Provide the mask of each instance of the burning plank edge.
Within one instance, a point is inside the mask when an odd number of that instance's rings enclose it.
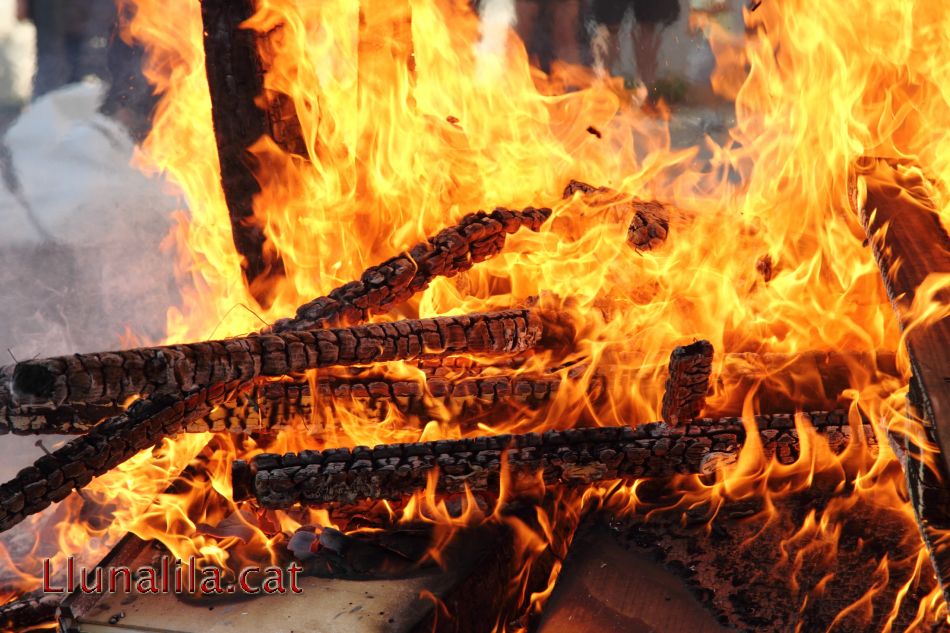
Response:
[[[551,214],[551,209],[529,207],[522,210],[496,209],[490,213],[481,211],[464,216],[457,224],[414,246],[408,251],[367,269],[358,280],[346,284],[332,291],[326,296],[315,299],[299,307],[294,318],[277,321],[271,329],[276,332],[313,329],[349,325],[367,320],[371,315],[388,312],[392,307],[424,289],[438,276],[451,277],[470,268],[476,263],[489,259],[500,252],[504,245],[507,234],[514,234],[521,226],[537,232]]]
[[[312,369],[461,354],[501,354],[522,352],[535,346],[544,335],[545,323],[551,319],[539,310],[516,309],[459,316],[409,320],[312,331],[294,331],[188,344],[144,348],[95,354],[82,354],[21,362],[14,366],[11,393],[15,405],[72,404],[117,404],[137,394],[155,395],[178,394],[236,380],[247,381],[264,376],[284,376]]]
[[[350,376],[316,376],[317,394],[327,406],[337,407],[359,402],[375,406],[386,402],[403,412],[424,415],[430,406],[438,402],[456,410],[497,405],[542,406],[556,395],[563,384],[576,384],[588,366],[582,363],[543,373],[515,373],[520,357],[493,357],[491,366],[474,365],[466,356],[424,360],[420,367],[426,375],[425,380],[397,379],[375,372],[363,372]],[[712,377],[731,387],[734,392],[728,400],[707,402],[704,409],[706,417],[741,416],[745,394],[755,388],[754,404],[761,412],[831,410],[848,405],[841,394],[852,385],[852,367],[897,377],[896,354],[889,352],[810,352],[792,355],[739,353],[723,354],[720,373]],[[204,417],[185,426],[186,432],[253,432],[283,428],[293,419],[309,420],[312,413],[311,385],[306,379],[292,379],[251,385]],[[66,405],[59,407],[44,406],[0,407],[0,434],[74,434],[86,432],[102,419],[121,413],[121,407],[108,405]],[[606,362],[596,368],[585,391],[594,400],[616,380],[625,380],[620,367]],[[12,368],[0,371],[0,402],[9,401],[2,394]],[[816,377],[818,383],[803,389],[803,381]],[[482,375],[489,368],[500,373]]]
[[[940,449],[936,459],[926,464],[919,450],[908,437],[890,437],[902,464],[919,528],[945,598],[950,604],[950,549],[946,541],[950,525],[950,392],[950,319],[946,316],[925,324],[914,324],[913,305],[917,293],[932,275],[950,275],[950,237],[944,229],[924,175],[915,164],[883,158],[861,157],[849,173],[849,197],[852,208],[862,223],[880,269],[885,289],[903,331],[913,374],[908,400],[909,409],[922,423],[918,432],[927,443],[935,443]],[[943,288],[932,297],[934,302],[950,305],[950,290]],[[867,198],[862,201],[859,196],[862,182]]]
[[[126,411],[95,426],[87,434],[74,438],[58,449],[38,459],[34,464],[23,469],[11,480],[0,486],[0,531],[6,531],[24,519],[66,498],[72,491],[81,489],[95,477],[105,473],[134,456],[142,450],[157,446],[164,438],[178,434],[186,423],[209,414],[213,407],[234,397],[234,392],[242,387],[239,380],[194,392],[183,397],[165,395],[136,401]]]
[[[513,435],[503,435],[453,440],[308,451],[297,454],[260,454],[249,463],[239,460],[233,463],[232,480],[235,500],[255,499],[267,508],[286,508],[301,504],[352,503],[364,499],[396,499],[425,489],[431,473],[437,470],[439,491],[447,493],[498,488],[504,462],[512,477],[542,477],[546,484],[589,484],[593,481],[666,477],[676,474],[708,474],[735,460],[747,434],[741,418],[698,419],[689,426],[673,427],[661,422],[631,427],[596,427]],[[801,451],[793,414],[755,417],[764,451],[784,463],[793,462]],[[844,412],[818,412],[802,415],[837,453],[849,446],[853,432]],[[874,430],[866,424],[860,429],[861,439],[876,451]]]

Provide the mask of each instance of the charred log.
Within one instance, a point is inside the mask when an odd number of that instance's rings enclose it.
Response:
[[[581,485],[603,480],[668,477],[677,474],[708,474],[734,459],[744,442],[746,432],[741,418],[695,420],[689,427],[673,427],[661,422],[631,427],[596,427],[534,433],[404,444],[306,451],[296,454],[261,454],[250,463],[235,461],[232,471],[235,500],[255,498],[265,507],[276,508],[337,502],[352,503],[362,499],[394,499],[425,489],[432,470],[438,470],[438,490],[447,493],[463,492],[466,487],[472,490],[497,490],[504,463],[512,478],[542,476],[546,484]],[[794,462],[801,451],[793,415],[756,416],[763,450],[784,464]],[[852,432],[859,433],[859,440],[876,447],[874,433],[868,424],[852,430],[844,412],[802,414],[828,442],[832,450],[840,452],[852,441]]]
[[[384,313],[427,287],[438,276],[450,277],[469,269],[476,263],[486,260],[500,252],[504,245],[507,234],[513,233],[523,226],[537,232],[551,213],[551,209],[530,207],[520,211],[515,211],[499,208],[489,214],[481,211],[467,215],[456,225],[443,230],[427,241],[417,244],[408,251],[366,270],[358,280],[344,285],[300,307],[293,319],[279,320],[272,328],[274,332],[335,327],[366,321],[373,314]]]
[[[364,364],[466,353],[479,354],[501,354],[521,352],[534,346],[542,338],[544,326],[540,312],[523,309],[430,319],[420,319],[315,331],[295,331],[206,342],[32,360],[17,364],[14,368],[12,394],[15,405],[36,405],[72,403],[97,404],[116,404],[135,394],[153,395],[183,393],[235,380],[248,381],[261,376],[282,376],[323,367]]]
[[[52,622],[55,618],[57,610],[62,599],[59,594],[35,594],[12,601],[0,606],[0,627],[8,631],[17,631],[24,630],[44,624]]]
[[[32,465],[21,470],[12,480],[0,485],[0,531],[5,531],[26,518],[65,498],[74,490],[81,489],[95,477],[104,474],[132,457],[142,450],[156,446],[165,438],[180,432],[188,421],[205,416],[218,404],[232,398],[240,383],[220,384],[182,397],[164,395],[136,401],[126,411],[95,426],[86,434],[73,439],[60,448],[40,458]]]
[[[689,345],[675,348],[670,357],[669,370],[662,406],[661,417],[668,423],[674,425],[686,422],[698,416],[704,407],[712,367],[713,347],[708,341],[701,340]]]
[[[317,397],[322,406],[314,407],[313,389],[308,381],[287,381],[266,383],[239,397],[235,401],[218,407],[207,416],[189,423],[184,429],[189,432],[224,431],[243,433],[288,428],[298,421],[309,422],[317,415],[317,422],[322,424],[321,416],[326,416],[338,407],[361,403],[367,412],[375,412],[383,418],[391,406],[403,414],[428,418],[433,415],[435,407],[441,405],[458,414],[460,424],[491,411],[499,417],[521,408],[534,409],[540,408],[553,399],[565,381],[572,381],[572,375],[553,374],[522,374],[468,377],[454,380],[434,376],[425,380],[395,379],[384,376],[338,377],[318,377],[315,382]],[[604,378],[596,375],[587,387],[588,397],[595,399],[603,392]]]
[[[267,241],[262,227],[254,217],[253,202],[260,189],[248,148],[269,132],[269,114],[260,109],[256,102],[263,92],[263,74],[254,32],[240,26],[255,12],[254,0],[201,0],[206,73],[212,105],[212,118],[221,173],[221,184],[231,220],[233,240],[238,253],[243,257],[242,269],[249,288],[257,301],[265,306],[269,305],[274,279],[283,277],[283,264],[279,255]]]

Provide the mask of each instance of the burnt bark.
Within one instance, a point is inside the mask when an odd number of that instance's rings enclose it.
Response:
[[[60,405],[64,403],[117,404],[136,394],[153,395],[184,393],[233,380],[249,381],[260,376],[283,376],[311,369],[433,357],[464,353],[493,355],[522,352],[538,344],[545,330],[541,313],[527,308],[459,316],[409,320],[313,331],[292,331],[197,343],[58,357],[20,362],[14,368],[12,390],[14,405]]]
[[[669,372],[662,404],[661,417],[668,423],[674,425],[686,422],[698,416],[704,406],[709,384],[713,355],[713,346],[707,341],[701,340],[689,345],[675,348],[670,357]]]
[[[435,407],[442,405],[459,414],[454,420],[464,427],[467,419],[476,418],[490,410],[499,417],[519,408],[537,409],[554,399],[563,381],[571,381],[572,375],[553,374],[522,374],[466,377],[457,380],[434,376],[425,380],[395,379],[383,375],[350,377],[318,376],[315,382],[319,405],[315,411],[312,385],[306,380],[271,382],[257,386],[246,395],[239,395],[236,400],[218,407],[207,416],[189,423],[184,429],[189,432],[231,432],[242,433],[278,430],[292,426],[296,420],[306,423],[316,417],[319,425],[339,407],[362,403],[368,411],[383,417],[391,406],[406,415],[431,417]],[[595,400],[604,388],[603,376],[596,376],[588,386],[588,396]]]
[[[306,451],[296,454],[261,454],[250,463],[237,460],[232,468],[235,500],[255,498],[266,508],[286,508],[301,504],[352,503],[364,499],[394,499],[425,489],[432,470],[438,469],[438,490],[445,493],[498,489],[503,462],[513,478],[541,476],[546,484],[584,485],[603,480],[668,477],[677,474],[709,474],[735,458],[745,440],[746,431],[741,418],[701,419],[686,427],[674,427],[660,422],[631,427],[598,427],[416,443]],[[793,415],[756,416],[763,450],[783,463],[791,463],[799,456],[800,446]],[[803,415],[838,453],[845,449],[851,441],[853,431],[844,412],[820,412]],[[858,427],[859,439],[875,447],[875,436],[869,425]]]
[[[264,90],[263,73],[257,51],[256,36],[253,31],[241,28],[241,24],[254,14],[254,0],[201,0],[201,18],[204,35],[205,67],[211,99],[211,117],[221,170],[221,184],[231,221],[231,232],[235,247],[243,259],[241,266],[245,280],[255,299],[263,306],[270,305],[274,280],[284,276],[284,266],[279,254],[267,242],[263,227],[254,217],[254,198],[260,190],[248,148],[269,131],[268,114],[260,109],[255,101]]]
[[[48,623],[52,623],[56,616],[56,611],[63,597],[58,594],[45,594],[37,593],[17,599],[0,606],[0,627],[8,631],[20,631]]]
[[[142,450],[157,446],[165,438],[180,432],[189,420],[205,416],[218,404],[232,398],[234,390],[240,387],[239,381],[228,384],[220,384],[182,396],[163,395],[136,401],[126,411],[95,426],[86,434],[73,439],[60,448],[40,458],[32,465],[21,470],[12,480],[0,485],[0,531],[5,531],[32,514],[39,512],[85,486],[95,477],[103,474],[134,456]]]
[[[384,313],[426,288],[438,276],[450,277],[469,269],[475,264],[494,256],[503,248],[507,235],[524,226],[536,232],[551,213],[550,209],[529,207],[519,211],[498,208],[488,214],[482,211],[464,216],[458,224],[445,229],[426,241],[416,245],[406,252],[367,269],[358,280],[335,289],[326,296],[317,298],[298,308],[295,318],[279,320],[271,327],[274,332],[342,326],[366,321],[372,314]]]

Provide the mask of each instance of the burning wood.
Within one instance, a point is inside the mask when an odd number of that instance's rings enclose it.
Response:
[[[277,332],[349,325],[367,320],[371,315],[388,312],[391,308],[426,288],[437,276],[451,277],[497,254],[503,248],[507,234],[513,233],[523,226],[537,232],[551,213],[550,209],[529,207],[519,211],[497,208],[489,214],[481,211],[464,216],[457,225],[445,229],[426,241],[416,245],[407,252],[366,270],[358,280],[344,285],[300,307],[294,318],[277,321],[272,329]]]
[[[212,105],[211,109],[221,175],[221,184],[230,216],[233,240],[237,252],[243,257],[242,268],[248,285],[258,302],[265,306],[270,304],[269,293],[274,286],[273,279],[284,276],[283,262],[274,248],[268,244],[263,229],[254,217],[253,200],[261,189],[253,170],[252,159],[247,149],[271,130],[268,114],[259,108],[256,101],[263,91],[263,72],[257,50],[255,32],[240,26],[256,12],[252,0],[202,0],[201,6],[204,40],[205,66]]]
[[[394,379],[383,376],[352,377],[317,377],[316,382],[318,400],[327,408],[362,402],[367,404],[392,406],[403,413],[431,417],[434,407],[440,404],[466,417],[504,406],[538,408],[553,399],[563,382],[572,380],[572,376],[555,374],[508,374],[504,375],[466,377],[455,381],[432,376],[426,380]],[[286,428],[298,420],[309,421],[315,412],[312,389],[309,381],[284,381],[262,384],[245,396],[240,396],[233,402],[218,407],[207,416],[189,423],[184,427],[187,432],[253,432]],[[603,391],[604,376],[595,376],[588,386],[590,397],[595,398]]]
[[[629,197],[617,191],[603,187],[596,187],[573,179],[564,190],[562,197],[566,200],[579,191],[593,202],[609,205],[615,213],[628,216],[632,213],[627,234],[627,243],[633,248],[639,251],[648,251],[659,247],[665,242],[670,229],[670,211],[665,205],[655,200],[647,201]]]
[[[36,593],[13,601],[0,606],[0,625],[4,630],[13,631],[25,630],[53,621],[62,598],[60,595]]]
[[[21,470],[12,480],[0,485],[0,531],[5,531],[26,518],[65,498],[74,490],[81,489],[95,477],[107,472],[147,448],[156,446],[165,438],[179,432],[188,420],[205,416],[219,403],[231,399],[233,391],[241,385],[238,381],[198,391],[183,398],[167,395],[138,400],[124,412],[95,426],[86,434],[71,440],[60,448],[40,458],[32,465]]]
[[[261,454],[250,463],[235,461],[233,468],[234,500],[255,498],[267,508],[287,508],[298,504],[316,505],[334,502],[352,503],[362,499],[394,499],[425,489],[431,473],[438,468],[438,490],[449,493],[498,488],[504,464],[513,477],[533,477],[540,474],[546,484],[588,484],[595,481],[670,476],[675,474],[710,473],[736,457],[745,440],[746,430],[741,418],[699,419],[687,427],[674,427],[660,422],[631,427],[598,427],[454,440],[308,451],[297,454]],[[801,447],[793,415],[756,416],[763,450],[784,464],[796,461]],[[843,451],[852,439],[852,429],[844,413],[821,412],[802,415],[837,453]],[[876,447],[873,430],[866,424],[860,428],[861,440]]]
[[[488,365],[473,364],[474,360],[463,356],[424,359],[419,362],[425,380],[399,379],[364,370],[356,374],[317,375],[317,394],[333,407],[356,401],[391,404],[404,413],[424,415],[436,401],[464,413],[471,406],[479,410],[498,405],[541,406],[556,394],[562,383],[577,384],[588,367],[584,364],[542,374],[513,372],[525,361],[521,356],[492,357]],[[740,353],[723,354],[716,380],[723,392],[705,403],[706,414],[713,417],[741,416],[744,398],[754,389],[753,405],[762,413],[801,410],[830,410],[848,405],[841,394],[853,386],[853,373],[878,371],[888,376],[898,376],[894,353],[816,352],[789,355]],[[187,432],[225,431],[252,432],[283,428],[293,419],[311,419],[312,397],[309,380],[293,379],[245,386],[232,401],[223,402],[208,415],[184,425]],[[85,432],[107,417],[121,413],[121,407],[111,405],[13,406],[0,406],[0,434],[75,434]],[[607,362],[598,366],[586,387],[589,397],[594,398],[611,384],[624,368]],[[12,374],[12,366],[0,371],[0,402],[10,402],[9,394],[3,392]],[[499,373],[484,375],[487,368]]]
[[[16,405],[69,403],[100,404],[119,403],[135,394],[177,394],[236,380],[246,381],[262,376],[283,376],[323,367],[363,364],[465,353],[482,354],[501,354],[522,352],[538,343],[544,331],[544,319],[538,310],[520,309],[432,319],[419,319],[314,331],[291,331],[199,343],[143,348],[106,353],[77,355],[27,361],[16,365],[13,373],[12,396]]]
[[[920,425],[917,438],[892,437],[892,444],[901,461],[918,524],[945,599],[950,603],[950,551],[946,546],[946,536],[950,530],[948,474],[950,470],[950,346],[950,320],[945,309],[950,303],[950,287],[940,282],[950,274],[950,238],[944,228],[928,183],[918,167],[878,158],[865,157],[857,162],[849,180],[851,205],[863,224],[878,263],[886,291],[903,330],[913,375],[908,400],[912,414],[930,423]],[[936,443],[939,448],[935,460],[926,459],[918,444]],[[858,195],[858,178],[865,179],[867,198],[862,207]],[[922,308],[939,306],[944,308],[924,321],[920,313]]]
[[[701,340],[689,345],[675,348],[670,357],[669,370],[662,406],[661,415],[665,422],[674,425],[691,420],[699,415],[704,405],[712,367],[713,347],[708,341]]]

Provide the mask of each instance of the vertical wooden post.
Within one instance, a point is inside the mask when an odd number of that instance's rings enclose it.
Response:
[[[247,284],[258,303],[265,307],[270,304],[275,281],[283,276],[284,270],[280,255],[268,243],[262,227],[254,217],[253,200],[260,190],[248,148],[264,135],[270,133],[270,115],[258,107],[256,101],[263,91],[263,71],[257,49],[257,38],[253,31],[241,28],[241,24],[254,14],[254,0],[200,0],[204,35],[205,64],[212,104],[212,116],[221,173],[221,183],[229,213],[235,247],[243,258],[242,269]]]

